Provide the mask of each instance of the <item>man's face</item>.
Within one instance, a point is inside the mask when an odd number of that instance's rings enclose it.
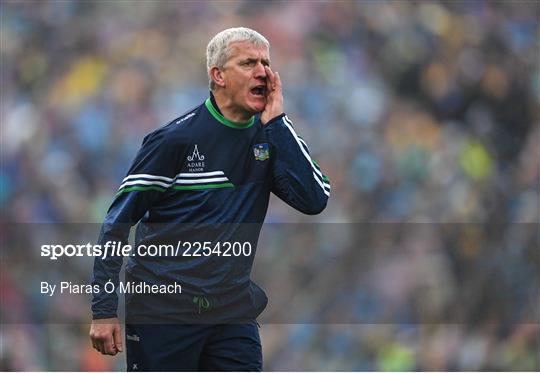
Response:
[[[270,62],[268,49],[264,46],[257,46],[247,42],[235,42],[229,45],[230,55],[222,70],[225,86],[224,86],[226,94],[238,110],[246,112],[251,115],[263,111],[266,105],[266,78],[265,66],[269,66]]]

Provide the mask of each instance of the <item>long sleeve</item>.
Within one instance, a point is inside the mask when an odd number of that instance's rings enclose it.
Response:
[[[103,248],[108,241],[127,244],[130,228],[138,222],[156,201],[173,185],[179,169],[179,163],[181,148],[163,130],[159,130],[146,136],[141,147],[130,168],[127,175],[123,180],[113,202],[108,211],[100,232],[98,243]],[[123,256],[108,256],[104,259],[96,256],[94,263],[92,285],[99,285],[100,293],[94,294],[92,302],[93,319],[116,317],[118,298],[116,292],[108,294],[103,290],[106,282],[111,281],[117,289],[119,281],[119,274],[123,261]]]
[[[272,170],[273,181],[272,192],[292,207],[306,214],[318,214],[325,208],[330,194],[330,181],[322,172],[317,163],[311,158],[308,147],[304,140],[298,136],[293,127],[291,120],[284,114],[268,122],[265,128],[271,146]]]

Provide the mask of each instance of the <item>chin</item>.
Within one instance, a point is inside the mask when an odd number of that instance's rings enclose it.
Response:
[[[261,101],[263,102],[254,102],[249,104],[248,106],[251,112],[255,114],[255,113],[259,113],[263,111],[264,110],[266,105],[266,101]]]

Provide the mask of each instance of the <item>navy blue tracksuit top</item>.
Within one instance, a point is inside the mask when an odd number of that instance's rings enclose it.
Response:
[[[182,294],[126,294],[126,315],[150,321],[177,320],[185,322],[200,322],[203,314],[212,315],[212,322],[253,318],[262,312],[268,301],[264,292],[249,279],[260,230],[267,211],[270,191],[292,207],[306,214],[317,214],[325,208],[330,192],[329,180],[311,157],[305,141],[298,136],[290,119],[284,113],[263,126],[257,115],[245,124],[232,122],[223,117],[212,98],[208,98],[204,103],[146,136],[105,217],[98,242],[102,247],[108,241],[127,243],[130,227],[138,223],[134,246],[168,244],[180,250],[166,255],[142,256],[136,250],[127,258],[126,281],[151,285],[166,285],[176,282],[182,286]],[[93,284],[103,289],[92,297],[93,319],[117,317],[118,294],[103,291],[106,282],[111,281],[118,290],[119,272],[124,259],[120,256],[95,259]]]

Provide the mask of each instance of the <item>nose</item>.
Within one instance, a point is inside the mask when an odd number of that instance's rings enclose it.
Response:
[[[266,72],[264,66],[261,62],[258,62],[254,70],[254,77],[257,79],[266,79]]]

